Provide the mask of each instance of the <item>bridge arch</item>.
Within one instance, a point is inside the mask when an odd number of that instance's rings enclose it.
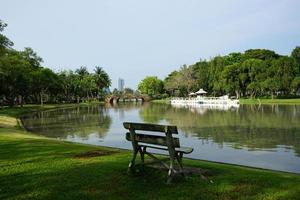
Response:
[[[140,100],[141,98],[142,102],[148,101],[149,99],[149,98],[142,96],[134,96],[130,97],[126,96],[109,96],[105,98],[105,102],[107,103],[114,104],[112,103],[116,102],[118,103],[120,99],[124,99],[122,100],[129,99],[135,99],[137,102],[139,98]]]

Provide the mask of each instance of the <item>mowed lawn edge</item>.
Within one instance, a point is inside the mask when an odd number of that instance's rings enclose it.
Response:
[[[13,115],[8,109],[4,112],[0,109],[0,199],[300,199],[300,176],[296,174],[271,171],[203,161],[184,159],[184,166],[205,170],[204,174],[191,174],[182,179],[176,180],[170,185],[166,185],[166,171],[150,167],[146,167],[143,173],[139,168],[136,174],[132,175],[127,174],[127,167],[132,152],[124,150],[65,142],[34,135],[20,128],[15,117],[18,116],[18,108],[14,108]],[[26,108],[22,108],[22,113],[26,112]],[[35,110],[31,108],[30,112]]]

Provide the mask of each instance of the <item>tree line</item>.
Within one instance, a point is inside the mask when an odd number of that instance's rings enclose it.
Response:
[[[241,98],[269,97],[282,96],[295,96],[300,87],[300,47],[296,47],[289,56],[280,55],[273,51],[265,49],[251,49],[247,50],[243,53],[236,52],[223,56],[217,56],[209,60],[201,60],[189,66],[184,65],[178,70],[171,72],[163,81],[153,76],[147,77],[139,83],[139,88],[141,92],[151,96],[160,98],[168,96],[187,96],[190,92],[194,92],[201,88],[207,91],[212,95],[222,95],[227,94]]]
[[[100,67],[96,66],[91,74],[84,65],[73,71],[72,70],[57,72],[43,66],[42,65],[43,61],[32,48],[26,48],[22,51],[13,50],[13,42],[4,35],[2,33],[7,24],[0,20],[0,104],[13,106],[17,104],[23,105],[25,103],[39,103],[43,104],[44,102],[59,103],[70,103],[94,100],[103,98],[105,91],[111,84],[111,80],[108,74]]]

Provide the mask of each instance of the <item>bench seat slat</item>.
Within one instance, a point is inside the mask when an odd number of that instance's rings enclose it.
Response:
[[[178,152],[181,152],[185,154],[188,154],[193,152],[193,148],[187,147],[179,147],[181,148],[176,148],[174,149]]]
[[[178,147],[180,148],[175,148],[176,153],[177,152],[180,152],[185,154],[189,154],[189,153],[193,152],[193,148],[187,147]],[[156,149],[168,151],[168,148],[167,147],[159,146],[152,145],[146,144],[141,144],[143,143],[139,144],[139,146],[144,147],[146,147]]]

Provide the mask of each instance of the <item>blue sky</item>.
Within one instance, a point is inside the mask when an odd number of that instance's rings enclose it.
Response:
[[[184,1],[180,0],[153,0],[149,1],[135,0],[90,0],[86,1],[66,0],[28,0],[24,1],[10,0],[1,0],[0,18],[9,24],[4,33],[14,42],[16,49],[20,50],[26,47],[32,47],[44,60],[44,66],[48,67],[57,71],[65,69],[75,69],[82,65],[86,65],[91,72],[95,66],[102,66],[109,74],[113,81],[112,88],[117,87],[117,81],[119,77],[125,79],[125,86],[135,88],[140,80],[149,75],[154,75],[164,79],[171,71],[176,70],[182,65],[195,63],[200,59],[206,59],[218,55],[223,55],[237,51],[244,51],[251,48],[264,48],[273,50],[279,53],[288,55],[295,46],[300,45],[300,0],[211,0],[207,1],[195,0]]]

